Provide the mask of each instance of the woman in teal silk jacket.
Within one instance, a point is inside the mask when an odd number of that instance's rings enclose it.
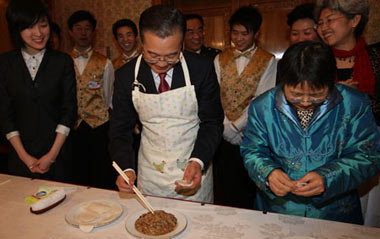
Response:
[[[359,197],[355,189],[380,171],[380,156],[379,135],[368,98],[365,94],[340,84],[334,84],[336,65],[334,55],[327,45],[316,42],[301,42],[290,47],[278,65],[278,74],[280,85],[257,98],[250,104],[248,122],[241,150],[245,165],[251,178],[259,187],[255,204],[256,209],[280,213],[360,224],[363,223]]]

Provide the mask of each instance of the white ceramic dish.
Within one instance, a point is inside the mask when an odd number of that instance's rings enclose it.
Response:
[[[173,214],[177,219],[177,225],[175,229],[171,232],[163,235],[153,236],[148,235],[141,233],[140,232],[136,230],[135,225],[136,220],[142,215],[148,212],[146,209],[138,211],[134,213],[127,217],[127,219],[125,223],[126,230],[131,234],[139,238],[150,239],[155,239],[172,238],[183,232],[187,225],[187,220],[184,214],[174,210],[165,208],[166,209],[154,209],[157,210],[164,210],[165,212]]]
[[[91,200],[89,201],[83,202],[77,205],[70,209],[65,218],[67,223],[71,225],[76,227],[83,226],[87,226],[100,227],[109,224],[120,217],[123,212],[123,208],[118,202],[109,200]],[[86,219],[85,215],[89,215]]]

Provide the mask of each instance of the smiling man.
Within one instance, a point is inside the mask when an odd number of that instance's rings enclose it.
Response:
[[[202,16],[201,16],[197,14],[187,14],[189,15],[185,15],[186,23],[186,30],[184,42],[185,50],[199,54],[204,56],[211,57],[213,60],[221,51],[217,49],[209,47],[206,47],[203,45],[204,41],[204,22]]]
[[[117,41],[118,45],[121,50],[121,55],[113,61],[113,64],[115,71],[128,62],[139,55],[141,51],[138,47],[138,33],[137,28],[135,23],[129,19],[121,19],[114,23],[112,29],[116,41]]]
[[[114,110],[111,118],[110,131],[110,153],[112,158],[125,170],[132,185],[136,180],[132,131],[138,119],[142,124],[141,143],[138,154],[138,185],[144,193],[148,194],[206,202],[213,202],[213,188],[212,167],[209,166],[222,134],[223,113],[220,101],[219,89],[212,60],[189,53],[183,53],[182,49],[185,30],[185,18],[176,8],[160,5],[149,8],[142,13],[139,24],[143,53],[119,69],[116,74],[115,87],[113,102]],[[116,184],[121,191],[132,192],[132,188],[124,181],[122,177],[118,177]]]
[[[218,151],[217,158],[216,168],[218,175],[217,181],[220,185],[220,191],[217,195],[221,196],[220,203],[232,206],[251,208],[254,195],[254,185],[250,181],[239,152],[239,146],[242,140],[246,125],[247,119],[247,110],[251,100],[275,86],[276,66],[276,61],[272,55],[256,45],[255,41],[259,34],[262,18],[258,10],[252,7],[242,7],[235,12],[229,21],[231,33],[231,38],[234,48],[228,49],[224,51],[215,58],[215,67],[221,90],[221,100],[225,114],[224,125],[223,139]],[[236,175],[231,179],[230,174]],[[235,185],[242,185],[236,188]]]
[[[107,134],[108,130],[109,112],[113,90],[114,74],[114,70],[111,61],[101,54],[94,51],[92,47],[92,42],[95,35],[96,21],[92,14],[86,11],[81,10],[72,14],[68,19],[69,33],[74,43],[74,49],[70,54],[74,61],[77,83],[78,117],[73,134],[74,146],[74,156],[78,159],[75,161],[77,165],[76,170],[77,183],[92,186],[106,188],[112,188],[114,184],[112,184],[114,172],[110,162],[107,150],[108,140]]]

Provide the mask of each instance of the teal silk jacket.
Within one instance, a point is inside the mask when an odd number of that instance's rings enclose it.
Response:
[[[254,100],[249,107],[248,121],[244,138],[241,148],[241,153],[250,177],[256,184],[258,188],[255,204],[256,209],[301,216],[353,223],[362,224],[362,217],[359,197],[355,189],[380,171],[380,158],[379,133],[370,106],[368,97],[362,93],[340,84],[336,84],[323,104],[317,108],[305,132],[299,122],[296,111],[287,102],[280,86],[268,91]],[[271,171],[278,168],[284,170],[292,180],[298,180],[311,170],[323,176],[326,191],[319,196],[307,197],[298,196],[290,193],[282,197],[275,196],[266,184],[267,178]]]

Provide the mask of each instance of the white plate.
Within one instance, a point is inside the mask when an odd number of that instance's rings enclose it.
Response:
[[[100,227],[108,224],[119,218],[123,212],[123,208],[118,202],[109,200],[92,200],[83,202],[77,205],[70,209],[65,218],[66,218],[67,223],[76,227],[79,227],[79,225],[86,226]],[[89,212],[86,208],[89,208],[89,204],[90,205],[98,204],[99,203],[109,208],[108,209],[104,209],[94,219],[87,222],[79,221],[78,216],[82,215]]]
[[[175,229],[171,232],[166,234],[154,236],[150,235],[143,234],[136,230],[135,225],[136,220],[142,215],[148,212],[146,209],[138,211],[134,213],[129,216],[128,217],[125,224],[127,231],[131,234],[139,238],[151,239],[168,238],[172,238],[179,234],[180,233],[186,228],[187,224],[187,220],[185,216],[181,213],[177,211],[170,209],[164,208],[166,209],[155,209],[158,210],[164,210],[165,212],[173,214],[177,219],[177,225]]]

